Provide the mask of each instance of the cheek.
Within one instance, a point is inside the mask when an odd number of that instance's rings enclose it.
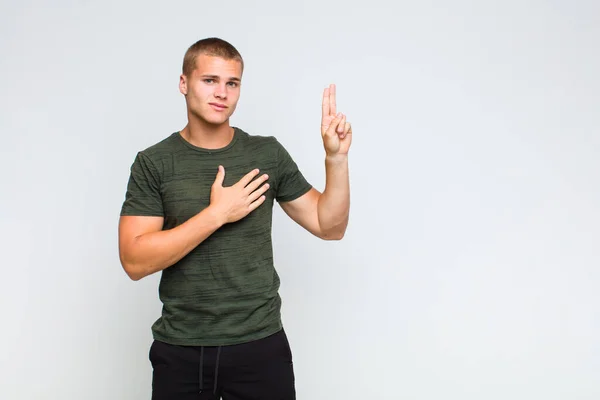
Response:
[[[237,106],[237,99],[234,100],[236,101],[231,101],[230,103],[229,114],[231,115],[236,110]]]
[[[240,97],[240,93],[239,90],[234,90],[236,91],[230,91],[228,94],[228,96],[230,100],[233,104],[237,104],[238,101]]]
[[[197,85],[195,86],[188,86],[188,96],[198,99],[204,99],[208,94],[209,90],[205,87],[201,85]]]

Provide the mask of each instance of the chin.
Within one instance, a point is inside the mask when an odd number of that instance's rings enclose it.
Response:
[[[225,123],[229,120],[229,116],[228,116],[224,118],[209,118],[205,119],[206,122],[212,125],[216,125],[217,126],[221,125]]]
[[[199,120],[211,125],[219,126],[225,123],[229,120],[230,115],[228,113],[227,115],[221,114],[215,115],[211,113],[207,115],[208,114],[197,113],[193,113],[194,116]]]

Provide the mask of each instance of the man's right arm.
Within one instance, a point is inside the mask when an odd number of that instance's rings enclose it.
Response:
[[[259,174],[258,170],[251,171],[237,183],[230,187],[223,187],[225,172],[224,167],[220,167],[211,190],[210,205],[196,215],[177,227],[167,230],[162,230],[164,217],[157,217],[122,215],[119,221],[119,254],[121,263],[125,271],[132,280],[138,280],[169,267],[179,261],[223,225],[243,218],[265,201],[264,193],[270,186],[264,182],[269,178],[265,175],[252,181]]]
[[[184,223],[172,229],[162,231],[163,217],[127,216],[121,216],[119,223],[119,252],[121,263],[125,271],[131,279],[136,281],[154,273],[162,270],[176,263],[223,225],[211,208],[207,208]]]

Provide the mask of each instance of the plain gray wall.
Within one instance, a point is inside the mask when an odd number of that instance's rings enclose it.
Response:
[[[177,87],[183,53],[197,39],[217,35],[237,45],[246,62],[241,101],[231,123],[255,134],[276,135],[292,154],[309,180],[322,190],[324,182],[324,155],[319,131],[321,90],[332,81],[338,85],[338,108],[347,114],[355,129],[350,161],[352,194],[351,222],[343,242],[327,243],[310,236],[276,208],[274,235],[276,265],[282,278],[283,316],[294,354],[299,400],[343,399],[578,400],[600,398],[600,160],[600,4],[596,1],[546,1],[302,2],[5,1],[0,6],[0,87],[2,266],[2,305],[0,399],[149,400],[151,376],[148,351],[151,340],[150,326],[161,312],[157,294],[158,275],[133,283],[120,268],[117,251],[117,221],[134,154],[185,125],[185,103]]]

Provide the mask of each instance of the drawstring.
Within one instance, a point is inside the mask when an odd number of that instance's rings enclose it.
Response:
[[[203,391],[203,374],[204,352],[204,346],[201,346],[200,351],[200,355],[199,378],[199,393],[201,394]],[[218,379],[218,372],[220,357],[221,350],[221,346],[218,346],[217,351],[215,370],[214,384],[213,393],[216,395]]]
[[[199,393],[201,394],[203,390],[203,364],[204,352],[204,348],[205,347],[201,346],[200,364],[199,373]]]
[[[219,362],[221,350],[221,346],[219,346],[217,350],[216,364],[215,369],[214,387],[213,394],[217,395],[216,394],[217,388],[217,384],[218,372]]]

